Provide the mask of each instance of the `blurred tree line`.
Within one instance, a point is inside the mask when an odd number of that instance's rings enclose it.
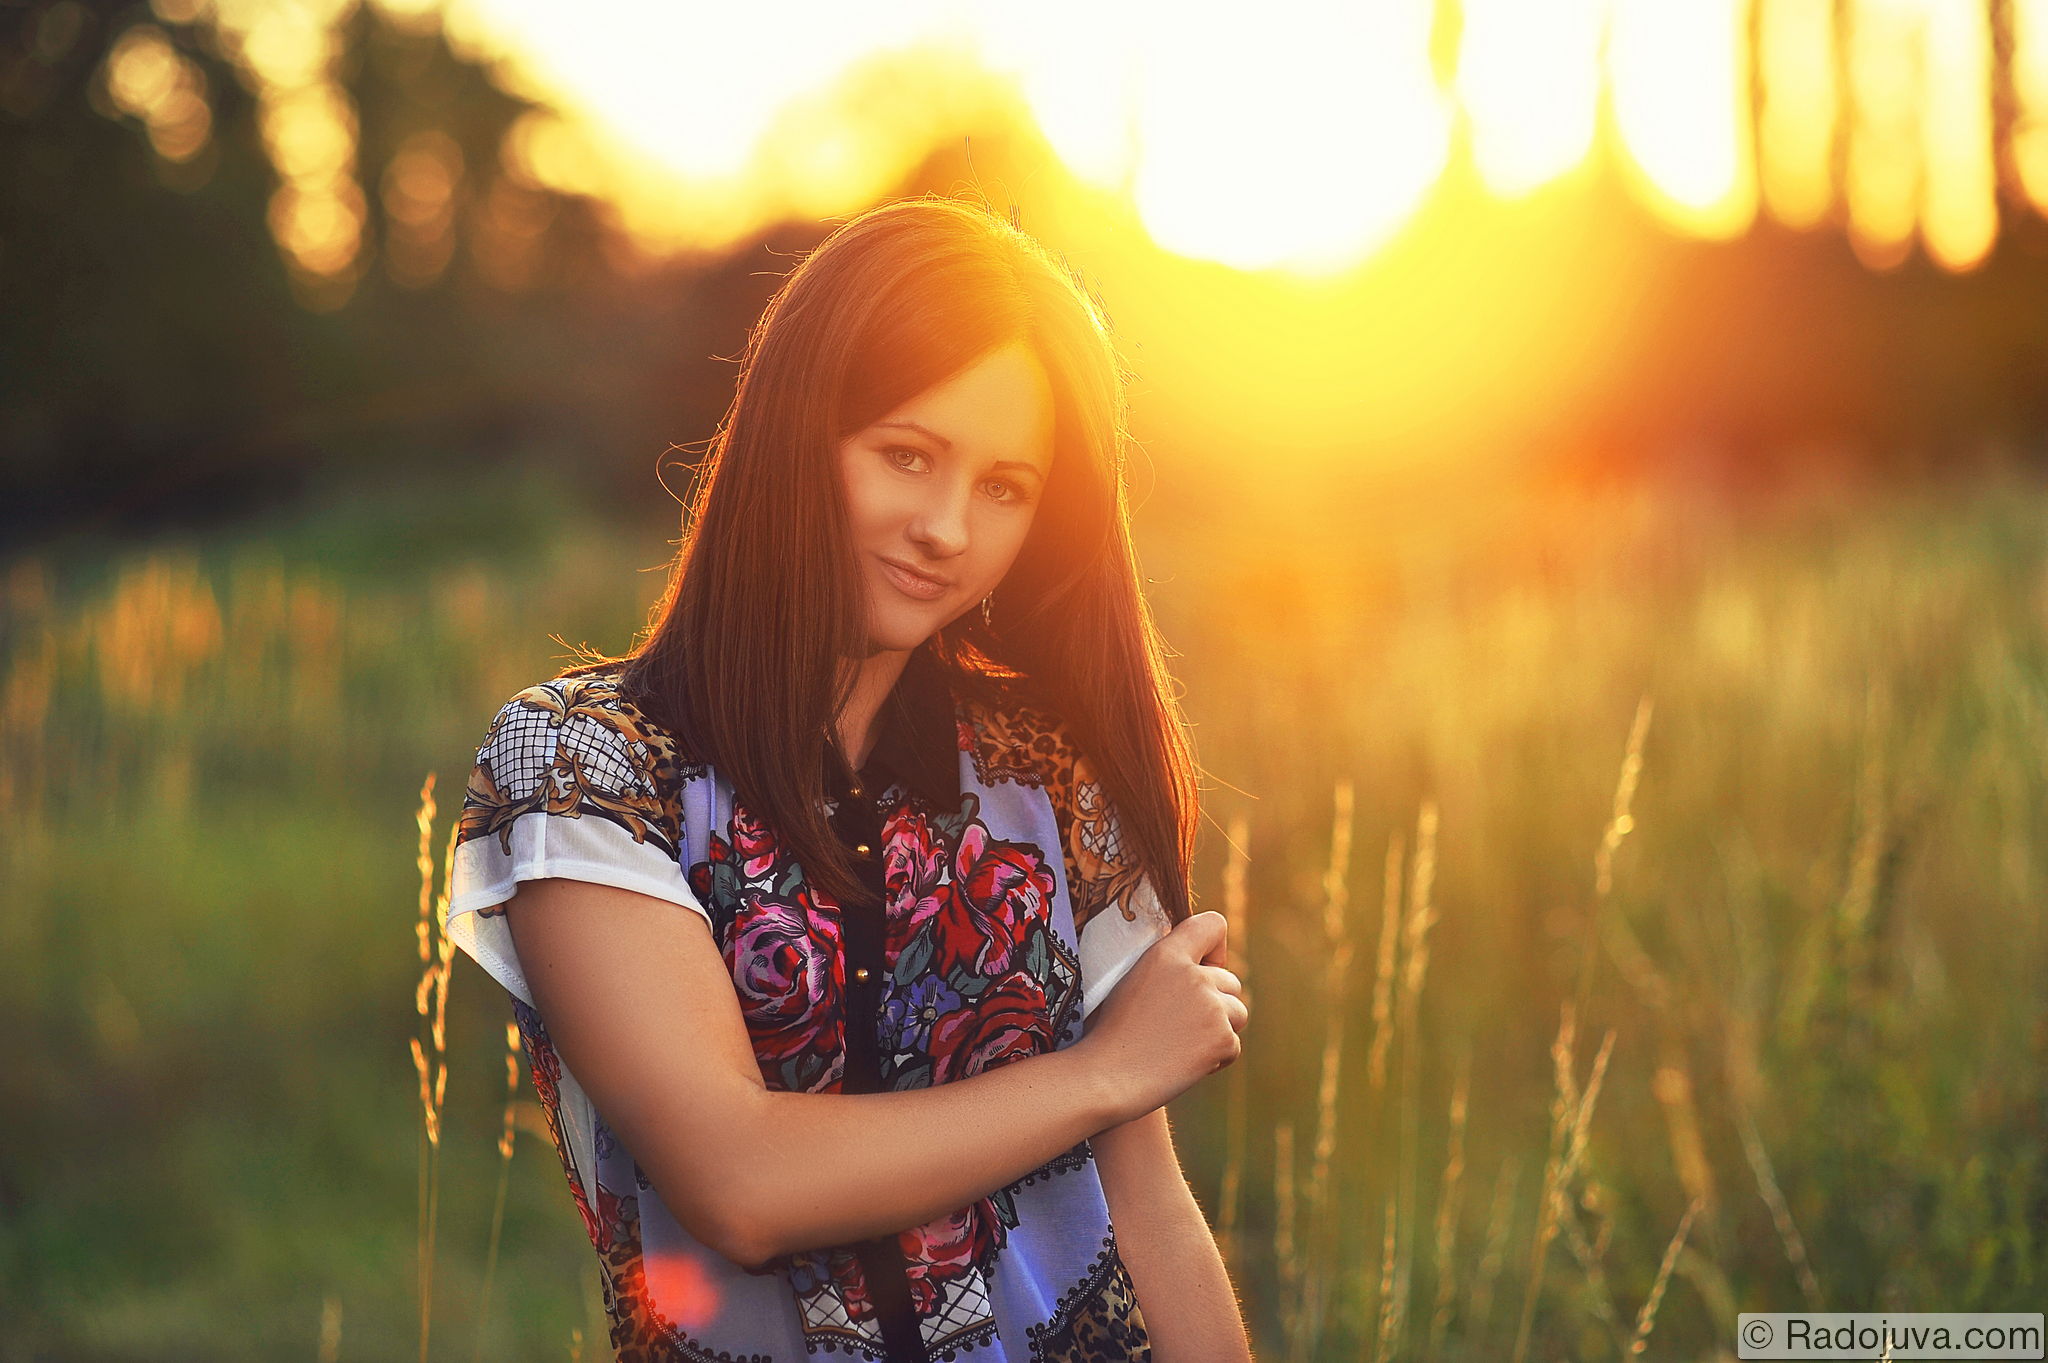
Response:
[[[729,396],[729,371],[676,358],[734,355],[775,281],[759,276],[752,252],[635,271],[623,231],[599,200],[524,183],[513,186],[529,236],[518,277],[487,260],[505,133],[531,104],[452,51],[437,25],[399,25],[374,6],[357,6],[342,22],[335,74],[357,114],[355,157],[364,196],[360,276],[341,307],[306,307],[268,222],[279,178],[258,126],[257,100],[222,53],[211,23],[161,24],[146,4],[61,0],[54,4],[0,4],[0,367],[0,545],[83,522],[114,531],[246,511],[341,480],[374,486],[426,466],[461,466],[482,474],[508,460],[584,456],[576,472],[640,493],[671,432],[708,433]],[[139,120],[108,109],[92,85],[125,29],[151,24],[202,74],[211,134],[189,167],[159,157]],[[406,140],[426,130],[445,136],[458,151],[448,260],[428,278],[399,279],[378,265],[400,224],[379,181]],[[819,229],[771,232],[765,245],[795,251]]]
[[[367,3],[344,13],[330,74],[352,110],[350,184],[361,218],[346,293],[322,300],[282,244],[279,154],[266,144],[259,94],[210,10],[188,0],[0,0],[0,550],[78,525],[120,532],[246,512],[341,484],[382,487],[421,473],[478,478],[511,461],[547,461],[600,502],[671,521],[675,510],[644,495],[657,464],[678,489],[694,442],[710,436],[731,394],[732,363],[780,272],[831,224],[785,223],[718,255],[644,260],[606,201],[533,183],[506,163],[506,135],[535,105],[451,45],[432,14],[402,21]],[[1969,275],[1948,275],[1919,255],[1882,274],[1861,266],[1838,231],[1791,232],[1763,220],[1734,243],[1690,241],[1659,229],[1601,169],[1571,268],[1618,271],[1598,385],[1514,413],[1521,437],[1542,457],[1603,475],[1695,460],[1720,482],[1850,449],[1863,469],[1949,468],[1994,448],[2034,464],[2048,416],[2048,223],[2010,203],[1992,256]],[[1558,275],[1556,215],[1540,237],[1512,207],[1482,219],[1420,272],[1398,246],[1367,270],[1440,295],[1443,310],[1493,306],[1460,262],[1490,256],[1493,278]],[[1029,185],[1043,144],[1023,134],[975,138],[970,156],[950,134],[892,193],[955,192],[964,181]],[[1178,451],[1232,473],[1238,452],[1200,408],[1209,375],[1165,362],[1147,374],[1158,433]],[[1525,314],[1489,361],[1503,367],[1546,364],[1543,316]],[[156,91],[108,95],[109,58],[140,32],[154,43],[133,80]],[[446,202],[428,212],[406,198],[417,171]],[[165,93],[171,67],[204,104]],[[1414,438],[1455,446],[1456,431],[1423,429]],[[1363,316],[1374,307],[1369,288],[1345,296]],[[119,103],[158,98],[145,117]],[[1171,293],[1168,261],[1151,292]]]

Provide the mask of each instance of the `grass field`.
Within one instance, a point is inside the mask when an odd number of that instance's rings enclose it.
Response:
[[[1254,1008],[1245,1060],[1174,1107],[1187,1172],[1226,1240],[1263,1358],[1562,1359],[1729,1356],[1738,1310],[2034,1310],[2048,1281],[2043,899],[2048,863],[2048,492],[2011,483],[1729,515],[1620,495],[1530,513],[1510,536],[1243,538],[1144,526],[1148,567],[1212,786],[1198,891],[1236,916]],[[0,1068],[0,1360],[397,1359],[419,1355],[421,1111],[414,1061],[420,785],[437,776],[436,861],[481,731],[504,697],[556,670],[554,635],[622,649],[660,587],[666,544],[601,524],[532,482],[491,504],[422,497],[403,513],[347,502],[247,533],[133,548],[72,544],[0,569],[0,1009],[10,1057]],[[467,961],[450,978],[433,1263],[433,1358],[568,1359],[608,1357],[590,1249],[530,1106],[520,1114],[487,1319],[479,1319],[502,1158],[506,996]]]

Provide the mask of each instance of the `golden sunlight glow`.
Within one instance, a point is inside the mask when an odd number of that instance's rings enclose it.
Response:
[[[359,273],[367,202],[356,173],[358,127],[355,107],[332,70],[340,45],[334,26],[352,7],[352,0],[298,0],[288,5],[269,0],[209,0],[224,55],[236,66],[239,79],[256,95],[258,124],[265,148],[280,181],[268,205],[268,223],[301,300],[312,308],[333,309],[347,301]],[[180,0],[165,0],[165,13],[183,12]]]
[[[981,13],[978,49],[989,69],[1013,78],[1050,144],[1076,176],[1105,188],[1124,189],[1135,166],[1138,152],[1136,128],[1139,54],[1151,16],[1135,5],[1104,6],[1092,0],[1041,0],[1037,3],[991,6]],[[1087,32],[1087,42],[1075,42],[1075,33]]]
[[[463,156],[459,144],[445,132],[433,128],[413,134],[397,150],[382,176],[381,198],[387,222],[384,246],[384,265],[391,278],[404,287],[421,288],[433,283],[446,269],[454,253],[454,199],[463,177]]]
[[[1746,229],[1755,215],[1756,188],[1750,136],[1749,57],[1742,20],[1744,7],[1725,0],[1615,0],[1609,37],[1608,68],[1617,126],[1634,166],[1641,172],[1644,201],[1674,226],[1705,236],[1730,237]]]
[[[108,87],[116,103],[129,112],[143,112],[174,89],[178,58],[162,31],[153,25],[141,24],[126,30],[110,53],[108,63]]]
[[[243,40],[243,55],[264,81],[283,87],[302,87],[316,82],[323,74],[332,55],[333,38],[331,30],[318,22],[317,17],[297,7],[281,7],[257,13]]]
[[[501,159],[506,171],[525,184],[571,194],[595,194],[603,188],[600,154],[594,146],[588,129],[544,109],[533,109],[520,116],[506,132],[501,147]]]
[[[1457,97],[1468,121],[1475,164],[1489,190],[1504,197],[1519,196],[1579,165],[1594,143],[1600,91],[1600,56],[1607,0],[1559,0],[1546,6],[1523,0],[1465,0],[1455,82]]]
[[[625,153],[611,177],[627,223],[681,245],[720,244],[780,212],[822,216],[853,211],[906,170],[917,138],[960,125],[961,115],[1022,106],[1079,177],[1129,194],[1149,229],[1169,248],[1249,265],[1323,268],[1362,255],[1396,231],[1434,184],[1448,151],[1449,107],[1428,66],[1431,0],[1352,6],[1324,0],[1284,0],[1249,27],[1163,6],[1100,6],[1077,0],[1027,7],[928,0],[876,9],[723,7],[711,10],[651,7],[633,17],[631,45],[575,7],[538,0],[451,0],[449,36],[506,62],[529,94],[567,104],[573,118],[603,125]]]
[[[1392,241],[1437,192],[1461,126],[1479,181],[1495,199],[1522,197],[1592,161],[1613,155],[1635,196],[1676,231],[1721,239],[1746,230],[1762,201],[1780,222],[1806,228],[1843,212],[1859,257],[1878,268],[1903,260],[1917,228],[1935,262],[1954,272],[1981,262],[1997,232],[1990,22],[1977,0],[1267,0],[1252,23],[1155,1],[1048,0],[1029,7],[989,0],[919,0],[856,9],[807,0],[780,7],[570,6],[548,0],[449,0],[438,16],[451,48],[544,109],[518,118],[498,154],[514,184],[501,196],[479,187],[483,233],[509,254],[485,273],[507,282],[528,276],[550,192],[590,196],[647,252],[720,248],[780,217],[834,218],[883,195],[935,147],[1019,123],[1041,136],[1073,176],[1127,209],[1157,245],[1238,267],[1319,274],[1351,267]],[[360,265],[364,227],[354,108],[335,71],[335,22],[356,0],[151,0],[160,17],[211,9],[238,74],[258,96],[260,128],[283,181],[272,209],[278,242],[299,275],[327,277],[340,298]],[[195,156],[211,131],[203,81],[150,24],[140,24],[109,71],[107,105],[144,118],[163,157]],[[373,186],[414,253],[393,276],[423,282],[437,274],[448,203],[467,198],[460,166],[421,143]],[[2048,211],[2048,0],[2012,0],[2015,165],[2028,193]],[[373,0],[399,23],[419,24],[439,0]],[[998,202],[1022,187],[974,185]]]
[[[950,0],[855,8],[803,2],[790,6],[615,6],[601,19],[588,8],[539,0],[448,0],[442,23],[451,48],[492,68],[496,79],[517,94],[560,110],[567,135],[528,129],[536,142],[507,149],[506,161],[522,166],[532,182],[579,193],[602,185],[608,205],[643,251],[717,249],[781,217],[826,217],[855,211],[901,179],[938,138],[985,119],[994,84],[973,53],[970,30],[954,20]],[[415,6],[419,0],[377,0],[385,8]]]
[[[1923,87],[1921,94],[1924,175],[1920,210],[1923,239],[1932,258],[1951,271],[1969,270],[1982,262],[1998,230],[1990,106],[1991,38],[1988,13],[1984,5],[1956,3],[1952,0],[1926,0]]]
[[[151,23],[138,23],[125,30],[109,52],[105,68],[107,94],[118,109],[143,121],[154,150],[167,162],[188,162],[204,148],[213,128],[204,69],[175,50],[163,30]]]
[[[772,125],[790,101],[826,85],[862,55],[913,42],[940,26],[946,9],[935,2],[870,5],[646,5],[626,11],[537,0],[459,0],[451,6],[451,21],[460,28],[521,33],[522,66],[541,89],[571,89],[638,151],[688,179],[727,180],[744,174]]]
[[[1132,193],[1137,209],[1155,239],[1170,249],[1247,268],[1283,265],[1311,271],[1339,268],[1369,253],[1397,232],[1435,182],[1449,153],[1449,108],[1428,62],[1432,7],[1427,0],[1386,0],[1370,7],[1296,2],[1264,7],[1261,26],[1249,29],[1212,20],[1165,26],[1145,53],[1138,125],[1139,163]]]
[[[1983,10],[1947,0],[1853,0],[1849,42],[1853,120],[1847,186],[1853,242],[1861,259],[1874,268],[1891,268],[1906,259],[1916,224],[1932,259],[1952,272],[1972,268],[1984,258],[1996,233],[1995,167],[1990,119],[1991,38]]]
[[[1904,261],[1915,221],[1920,172],[1917,127],[1917,17],[1906,0],[1853,0],[1849,15],[1850,94],[1853,117],[1846,181],[1852,241],[1860,258],[1873,268],[1889,268]]]
[[[781,109],[765,135],[750,178],[774,187],[790,213],[805,217],[821,217],[852,210],[898,180],[946,130],[987,126],[1005,92],[954,37],[940,37],[867,57],[825,90],[805,93]],[[1010,93],[1009,122],[1029,121]]]
[[[2011,66],[2012,82],[2018,107],[2013,137],[2014,159],[2023,189],[2037,209],[2048,212],[2048,0],[2013,0],[2014,47]]]
[[[1778,221],[1795,228],[1810,228],[1823,220],[1834,199],[1832,160],[1837,130],[1833,0],[1759,0],[1759,59],[1762,90],[1759,137],[1762,151],[1761,184],[1764,200]]]
[[[330,180],[348,168],[354,156],[353,112],[337,88],[323,84],[300,87],[280,94],[269,101],[264,117],[264,131],[272,164],[288,180]]]
[[[315,276],[334,278],[346,273],[356,260],[365,213],[361,190],[354,178],[356,127],[354,108],[337,86],[322,80],[296,87],[267,87],[259,116],[266,146],[284,184],[273,195],[271,217],[274,236],[299,267]]]

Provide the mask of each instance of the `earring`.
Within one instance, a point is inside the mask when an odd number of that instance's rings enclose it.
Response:
[[[981,602],[981,613],[984,623],[984,627],[992,630],[992,592],[983,598]]]

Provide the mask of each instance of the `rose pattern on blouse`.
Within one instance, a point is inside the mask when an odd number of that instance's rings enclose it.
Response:
[[[844,1069],[843,957],[840,925],[836,912],[825,912],[806,886],[781,900],[763,896],[742,904],[729,929],[724,956],[740,998],[756,1057],[765,1077],[784,1091],[816,1092],[837,1091]]]
[[[883,820],[886,973],[879,1015],[883,1088],[902,1091],[960,1079],[1055,1048],[1055,1004],[1073,992],[1079,964],[1053,931],[1056,876],[1038,846],[996,838],[979,818],[979,797],[969,792],[949,814],[906,796]],[[768,828],[736,801],[726,837],[711,836],[706,859],[688,869],[692,889],[725,927],[722,945],[765,1082],[782,1091],[841,1092],[847,1028],[843,938],[838,907],[811,886]],[[938,1308],[946,1284],[973,1271],[987,1271],[1018,1220],[1013,1189],[1007,1188],[898,1235],[915,1308],[923,1316]],[[830,1282],[852,1320],[872,1319],[876,1309],[858,1257],[848,1246],[837,1246],[783,1255],[756,1271],[786,1271],[799,1296]]]

